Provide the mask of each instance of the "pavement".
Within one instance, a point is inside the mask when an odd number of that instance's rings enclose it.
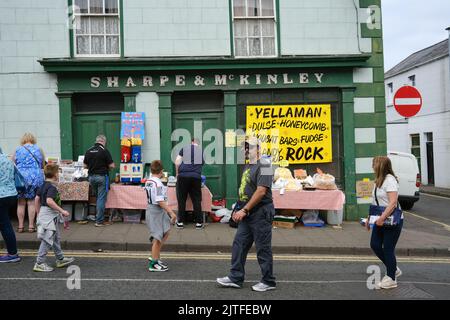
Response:
[[[369,243],[371,234],[357,222],[345,222],[339,227],[328,226],[321,228],[308,228],[298,224],[295,229],[274,228],[272,244],[274,254],[323,254],[346,255],[372,255]],[[69,230],[62,230],[62,248],[66,250],[86,250],[99,252],[112,251],[149,251],[150,247],[148,230],[145,224],[128,224],[117,222],[110,226],[97,229],[92,222],[86,225],[82,225],[72,222]],[[430,219],[426,219],[416,214],[405,212],[405,219],[404,228],[397,247],[398,256],[450,257],[450,226]],[[236,230],[226,224],[216,223],[207,223],[203,230],[196,230],[193,224],[187,224],[184,229],[173,229],[163,249],[167,252],[191,252],[230,253],[233,240]],[[37,250],[39,243],[35,233],[16,234],[19,250],[30,249]],[[250,252],[255,252],[254,245]],[[1,241],[0,246],[5,246]]]
[[[428,194],[445,197],[450,198],[450,189],[444,188],[440,188],[432,186],[426,185],[422,185],[420,188],[420,192],[423,193]]]

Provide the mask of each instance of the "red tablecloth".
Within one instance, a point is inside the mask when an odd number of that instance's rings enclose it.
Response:
[[[279,190],[272,190],[274,205],[276,209],[293,209],[316,210],[342,210],[345,202],[345,194],[339,190],[325,190],[303,191],[285,191],[286,194],[280,195]]]
[[[107,201],[105,206],[106,208],[125,209],[147,209],[147,196],[143,187],[139,186],[112,184],[108,193]],[[211,212],[212,200],[212,195],[210,191],[206,186],[202,190],[202,211],[207,212]],[[178,209],[175,187],[169,187],[167,192],[168,204],[174,211]],[[189,196],[185,207],[187,211],[193,211],[193,206]]]

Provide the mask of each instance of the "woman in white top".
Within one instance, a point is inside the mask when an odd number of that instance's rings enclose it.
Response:
[[[391,160],[385,156],[381,156],[373,158],[373,168],[375,175],[375,187],[373,193],[373,205],[377,205],[385,208],[382,214],[377,220],[373,228],[370,245],[373,251],[386,267],[387,274],[378,285],[379,288],[388,289],[397,287],[397,283],[396,278],[401,275],[401,271],[397,266],[395,252],[395,248],[401,233],[403,222],[403,215],[400,223],[394,226],[387,227],[383,226],[384,222],[394,211],[398,204],[398,181],[392,169]],[[366,227],[370,229],[368,217]],[[378,203],[375,198],[375,190]]]

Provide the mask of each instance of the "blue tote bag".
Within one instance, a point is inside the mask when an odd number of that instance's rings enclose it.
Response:
[[[385,219],[384,224],[384,226],[394,226],[398,225],[401,221],[402,214],[402,210],[399,207],[398,201],[397,203],[397,207],[396,207],[391,215]],[[380,206],[377,197],[377,188],[375,185],[375,198],[377,205],[371,205],[369,209],[369,216],[381,216],[386,208],[387,207]]]
[[[14,164],[14,173],[15,185],[17,192],[21,193],[25,192],[27,188],[27,184],[25,179],[16,166]]]

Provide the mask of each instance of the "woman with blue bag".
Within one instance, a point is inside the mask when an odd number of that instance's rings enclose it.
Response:
[[[387,274],[376,287],[380,289],[389,289],[397,287],[397,278],[402,274],[401,270],[397,267],[395,252],[396,245],[400,236],[403,224],[403,215],[398,202],[398,192],[399,186],[398,181],[392,169],[391,160],[385,156],[381,156],[373,158],[373,168],[375,175],[375,185],[373,193],[373,199],[366,225],[368,231],[373,223],[373,227],[370,245],[373,251],[386,267]]]
[[[16,204],[17,198],[17,192],[15,184],[15,174],[14,165],[2,151],[0,147],[0,230],[6,245],[7,250],[7,254],[0,256],[0,263],[6,263],[19,262],[21,259],[18,254],[15,234],[9,218],[9,210]]]

